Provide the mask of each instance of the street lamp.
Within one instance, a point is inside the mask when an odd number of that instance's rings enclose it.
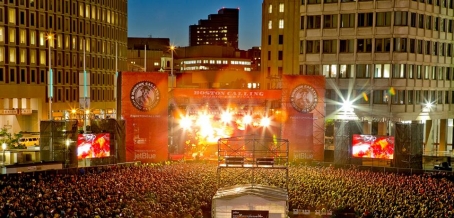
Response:
[[[3,156],[2,157],[2,164],[4,167],[5,163],[5,152],[7,145],[6,143],[2,143]]]
[[[68,155],[69,157],[69,151],[70,141],[68,138],[65,143],[66,145],[65,160],[65,166],[68,167],[69,163],[69,159]]]
[[[52,120],[53,118],[52,111],[52,107],[53,89],[53,74],[52,69],[51,50],[51,46],[53,43],[53,34],[49,34],[47,35],[48,45],[48,57],[49,61],[48,70],[49,71],[48,76],[48,90],[49,108],[49,120]]]

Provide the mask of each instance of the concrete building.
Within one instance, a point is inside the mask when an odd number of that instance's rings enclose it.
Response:
[[[52,118],[57,120],[74,118],[80,111],[79,101],[83,94],[84,79],[80,80],[79,74],[83,72],[85,67],[90,83],[86,83],[89,89],[88,93],[90,114],[94,114],[100,117],[104,117],[115,113],[115,103],[114,80],[117,71],[126,69],[127,32],[127,0],[98,0],[94,1],[78,0],[67,0],[63,1],[55,0],[18,0],[16,1],[1,1],[0,13],[0,127],[10,128],[12,132],[25,131],[39,131],[39,121]],[[51,107],[49,107],[49,93],[47,89],[49,84],[53,84],[53,95]]]
[[[162,64],[161,58],[165,56],[170,57],[170,38],[148,38],[132,37],[128,37],[128,47],[127,54],[128,64],[127,71],[157,72],[167,67],[166,64]]]
[[[219,10],[217,14],[210,14],[206,20],[203,19],[199,20],[198,24],[190,25],[189,28],[189,46],[206,45],[215,45],[230,46],[238,49],[239,16],[239,9],[223,8]]]
[[[338,112],[344,103],[352,103],[354,113],[360,120],[381,121],[377,129],[371,129],[370,125],[365,125],[363,132],[383,135],[394,134],[393,122],[413,122],[424,123],[424,152],[434,155],[451,151],[453,142],[454,97],[453,26],[454,2],[450,0],[444,1],[378,0],[374,1],[330,0],[264,0],[262,7],[262,72],[267,76],[267,89],[281,89],[280,79],[283,74],[296,75],[324,75],[327,81],[326,102],[326,119],[339,119]]]

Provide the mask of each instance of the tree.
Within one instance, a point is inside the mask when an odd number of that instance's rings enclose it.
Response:
[[[22,136],[22,134],[18,133],[13,134],[9,133],[7,128],[1,128],[0,131],[0,145],[2,145],[4,143],[8,144],[7,145],[7,149],[25,149],[26,147],[24,144],[20,144],[19,140]]]

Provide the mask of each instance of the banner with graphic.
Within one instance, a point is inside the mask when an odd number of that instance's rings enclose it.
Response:
[[[198,98],[209,99],[213,98],[218,99],[269,99],[267,100],[280,99],[281,97],[281,90],[259,90],[237,89],[184,89],[178,88],[173,90],[173,95],[177,98]]]
[[[324,98],[325,94],[325,76],[303,76],[283,75],[282,104],[282,109],[285,116],[282,128],[282,138],[290,140],[290,159],[299,160],[303,159],[316,160],[323,160],[324,152],[324,126],[325,110],[324,106],[325,102]]]
[[[126,124],[126,161],[157,162],[164,161],[168,159],[168,94],[168,76],[164,73],[123,72],[121,74],[121,113]]]

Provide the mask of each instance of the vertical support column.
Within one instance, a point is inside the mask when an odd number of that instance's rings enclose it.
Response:
[[[387,130],[388,126],[387,125],[387,121],[382,121],[378,122],[378,135],[387,135]]]
[[[441,119],[440,118],[438,127],[437,127],[439,131],[436,131],[439,133],[438,138],[439,147],[439,151],[447,151],[447,132],[446,134],[447,126],[447,120],[445,119]]]
[[[433,143],[432,145],[433,141],[430,137],[432,129],[432,120],[426,120],[425,123],[425,138],[424,136],[425,151],[433,152],[434,150]]]
[[[19,111],[19,113],[22,108],[22,98],[18,98],[17,101],[17,107]]]
[[[26,104],[25,108],[27,109],[31,109],[31,98],[26,98]]]
[[[5,108],[5,104],[4,101],[5,103],[5,98],[0,98],[0,110],[6,109]]]
[[[371,125],[368,121],[364,121],[362,122],[363,132],[365,134],[371,134]]]
[[[9,98],[8,99],[8,109],[13,109],[13,105],[14,107],[13,103],[14,103],[13,100],[15,99]]]

